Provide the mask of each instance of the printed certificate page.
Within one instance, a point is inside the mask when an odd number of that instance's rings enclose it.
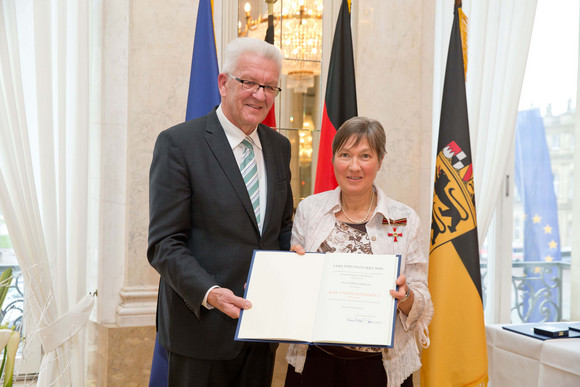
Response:
[[[399,274],[400,256],[390,255],[336,254],[307,253],[301,256],[293,252],[269,251],[255,251],[247,282],[245,298],[252,302],[252,308],[241,312],[235,340],[293,342],[380,346],[391,347],[393,342],[396,301],[389,293],[389,289],[396,289],[395,281]]]
[[[392,346],[396,306],[395,299],[390,295],[389,290],[397,288],[395,282],[399,272],[399,258],[394,255],[332,254],[328,254],[321,284],[314,334],[315,341],[321,343],[329,342],[340,343],[356,343],[360,345],[385,346]]]

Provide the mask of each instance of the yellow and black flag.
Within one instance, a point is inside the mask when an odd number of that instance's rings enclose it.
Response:
[[[472,161],[469,132],[464,71],[464,46],[462,42],[462,28],[466,25],[460,1],[456,1],[454,19],[451,35],[444,82],[436,163],[432,217],[429,274],[429,285],[435,312],[430,327],[430,347],[423,352],[423,365],[421,373],[421,381],[423,386],[485,386],[488,379],[487,357],[476,217]]]

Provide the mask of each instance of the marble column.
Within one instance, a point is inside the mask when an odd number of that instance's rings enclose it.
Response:
[[[128,386],[147,385],[155,336],[155,311],[159,275],[150,267],[146,256],[148,221],[148,175],[154,143],[159,132],[184,120],[197,8],[197,2],[172,0],[162,2],[144,1],[135,2],[104,0],[102,6],[102,117],[101,128],[99,260],[98,271],[98,304],[96,316],[91,323],[92,355],[93,362],[90,368],[96,374],[88,378],[98,385],[119,385]]]

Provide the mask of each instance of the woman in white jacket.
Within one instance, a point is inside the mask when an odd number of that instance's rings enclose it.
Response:
[[[363,117],[354,117],[344,123],[336,133],[332,146],[334,171],[338,186],[335,190],[313,195],[303,200],[298,206],[294,220],[292,236],[292,250],[302,253],[306,251],[372,254],[398,254],[402,255],[401,276],[396,280],[400,290],[390,290],[390,294],[398,300],[398,305],[393,348],[344,347],[292,344],[287,355],[288,365],[285,387],[303,386],[412,386],[412,374],[421,367],[419,346],[425,347],[429,345],[428,328],[433,312],[433,306],[427,284],[428,267],[427,238],[422,238],[419,219],[413,209],[386,196],[381,189],[373,184],[386,153],[386,137],[382,125],[377,121]]]

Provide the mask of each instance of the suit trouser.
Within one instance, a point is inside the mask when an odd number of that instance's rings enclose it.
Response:
[[[208,360],[191,358],[174,353],[168,351],[169,374],[168,381],[168,387],[187,387],[191,386],[200,387],[271,387],[275,357],[275,353],[269,343],[246,342],[240,354],[232,360]]]

